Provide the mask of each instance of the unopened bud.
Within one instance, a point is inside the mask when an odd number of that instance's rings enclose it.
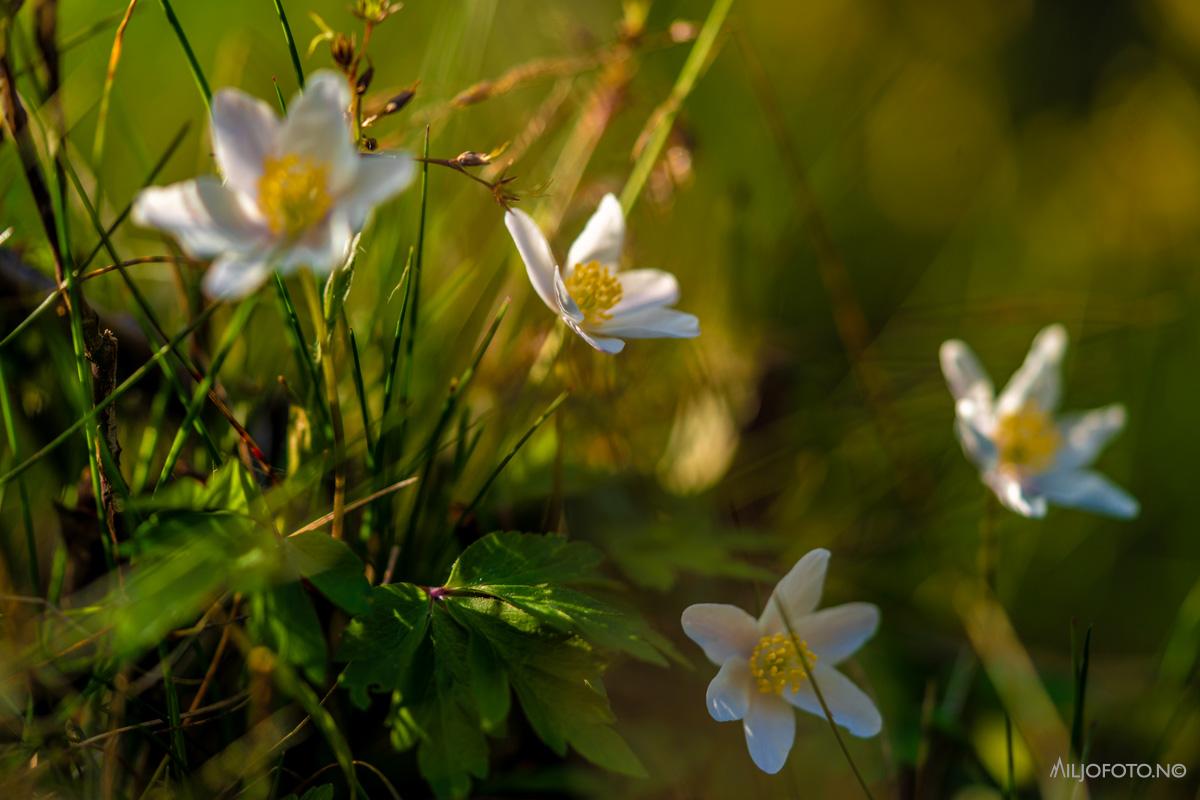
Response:
[[[351,39],[344,34],[339,33],[334,36],[330,43],[331,56],[335,63],[344,68],[348,67],[353,61],[355,48]]]
[[[373,65],[369,65],[365,71],[359,76],[356,82],[355,90],[358,95],[364,95],[370,85],[374,75],[374,69]]]
[[[454,161],[459,167],[477,167],[486,165],[490,163],[491,159],[490,155],[474,151],[465,151],[457,156]]]
[[[415,96],[416,91],[414,87],[403,91],[392,98],[386,103],[380,115],[387,115],[395,113],[404,108]]]

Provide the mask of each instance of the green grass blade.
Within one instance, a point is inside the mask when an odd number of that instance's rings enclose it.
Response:
[[[33,525],[27,488],[24,479],[18,479],[18,491],[22,512],[22,521],[24,525],[31,585],[35,593],[40,596],[42,592],[35,531]],[[14,417],[9,392],[9,386],[3,359],[0,359],[0,412],[3,416],[4,431],[15,463],[20,462],[20,445],[17,436]]]
[[[303,89],[305,85],[305,78],[301,60],[296,45],[294,37],[281,0],[274,0],[275,9],[280,21],[298,83],[299,87]]]
[[[176,346],[205,322],[218,306],[214,305],[208,308],[172,339],[161,347],[142,365],[129,376],[105,398],[46,445],[27,459],[0,476],[0,486],[5,485],[23,473],[40,460],[59,446],[85,425],[94,421],[98,414],[111,405],[140,380],[163,358]]]
[[[160,4],[164,10],[168,23],[175,33],[182,47],[194,80],[205,104],[206,110],[211,111],[212,91],[189,41],[176,14],[169,0],[160,0]]]
[[[646,144],[636,161],[620,197],[621,205],[627,217],[634,206],[666,142],[681,107],[708,63],[719,34],[732,6],[732,0],[715,0],[672,90],[664,104],[655,112],[654,127]]]
[[[492,471],[474,497],[463,512],[462,518],[466,519],[474,510],[482,500],[494,482],[512,459],[534,434],[557,410],[570,394],[564,391],[557,397],[523,434]]]

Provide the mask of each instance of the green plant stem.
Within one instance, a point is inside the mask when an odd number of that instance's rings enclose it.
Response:
[[[802,648],[797,648],[797,654],[805,673],[806,678],[810,683],[837,743],[861,788],[868,800],[874,800],[873,795],[866,781],[850,753],[847,747],[813,673],[811,666]],[[789,634],[794,639],[798,638],[791,623],[786,610],[783,605],[773,593],[768,602],[774,602]]]
[[[715,0],[668,98],[655,112],[654,127],[635,163],[620,197],[621,206],[627,216],[636,203],[645,184],[666,142],[681,107],[708,63],[719,34],[732,6],[732,0]]]
[[[301,282],[316,332],[316,359],[323,376],[333,436],[333,450],[332,454],[334,475],[333,518],[331,533],[332,539],[342,539],[344,531],[344,515],[346,488],[346,474],[344,428],[339,402],[336,370],[330,351],[332,344],[326,324],[321,296],[315,277],[310,270],[303,270],[301,277]]]

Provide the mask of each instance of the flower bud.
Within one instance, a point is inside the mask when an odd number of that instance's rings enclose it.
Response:
[[[334,62],[343,68],[347,67],[353,62],[355,48],[353,43],[349,37],[344,34],[339,33],[334,36],[330,43],[331,56]]]

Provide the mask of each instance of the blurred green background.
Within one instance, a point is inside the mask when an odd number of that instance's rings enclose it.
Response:
[[[1142,516],[1128,524],[1056,509],[1043,521],[1000,518],[999,595],[1064,719],[1071,713],[1070,624],[1094,628],[1087,705],[1093,761],[1176,761],[1200,768],[1200,713],[1194,667],[1200,636],[1200,546],[1189,510],[1195,492],[1200,349],[1196,259],[1200,238],[1200,6],[1188,0],[1134,2],[938,0],[738,0],[716,57],[684,107],[663,159],[629,220],[629,259],[679,275],[683,308],[701,317],[699,340],[634,342],[614,360],[577,348],[573,395],[559,421],[532,440],[489,497],[484,524],[534,527],[552,485],[554,455],[562,438],[566,529],[602,545],[636,592],[629,597],[696,662],[692,671],[618,663],[607,682],[621,727],[651,771],[649,781],[626,783],[571,762],[551,767],[527,734],[513,750],[497,744],[489,793],[572,792],[645,797],[853,797],[857,787],[824,723],[802,715],[789,767],[773,778],[754,771],[738,725],[712,722],[702,700],[713,670],[679,630],[678,614],[689,602],[734,602],[756,613],[777,576],[812,546],[834,551],[824,605],[863,599],[881,606],[884,624],[849,673],[877,699],[886,723],[882,738],[849,743],[856,761],[878,786],[921,786],[922,797],[989,796],[983,785],[1002,778],[1004,708],[971,664],[955,602],[956,587],[973,573],[985,491],[952,437],[952,404],[937,367],[937,346],[948,337],[967,340],[1002,385],[1042,326],[1059,320],[1070,330],[1064,409],[1125,402],[1130,424],[1103,456],[1099,467],[1141,500]],[[676,78],[690,46],[670,40],[709,8],[702,0],[655,0],[616,77],[601,67],[550,71],[466,108],[449,105],[458,92],[530,61],[612,54],[624,8],[615,0],[411,0],[373,38],[374,99],[421,81],[412,106],[373,128],[382,149],[419,150],[426,122],[434,156],[509,144],[521,205],[553,228],[555,252],[564,252],[601,195],[624,185],[639,133]],[[433,171],[415,395],[432,419],[441,387],[460,369],[501,297],[515,301],[468,403],[485,424],[484,447],[501,448],[558,393],[562,375],[529,378],[553,319],[530,288],[490,195],[457,174]],[[62,100],[77,166],[103,184],[105,219],[125,205],[181,124],[191,128],[159,183],[213,172],[202,103],[159,4],[143,0],[127,29],[102,163],[91,161],[97,107],[120,1],[62,0],[60,40],[103,26],[65,54]],[[214,88],[233,84],[265,99],[296,87],[273,7],[267,0],[177,0],[176,9]],[[351,324],[370,334],[363,370],[378,375],[398,305],[391,296],[416,229],[418,194],[410,190],[376,215],[348,304]],[[221,375],[237,411],[278,452],[279,374],[296,379],[278,316],[260,312]],[[37,331],[12,351],[26,452],[73,420]],[[0,220],[28,261],[50,273],[46,247],[12,147],[0,148]],[[77,447],[38,466],[30,483],[46,555],[69,530],[51,505],[71,495],[85,456]],[[149,265],[134,272],[169,327],[178,328],[199,297],[171,268]],[[341,0],[286,3],[301,49],[319,32],[310,11],[339,31],[359,28]],[[1095,796],[1192,797],[1200,776],[1176,782],[1094,785]],[[89,301],[119,317],[129,302],[116,278],[87,283]],[[162,252],[158,236],[125,224],[115,240],[129,254]],[[151,395],[133,393],[117,407],[132,443]],[[29,296],[0,297],[4,332],[28,313]],[[324,44],[304,62],[309,71],[330,63]],[[1032,793],[1034,778],[1018,759],[1018,780]],[[7,500],[0,528],[16,528]]]

